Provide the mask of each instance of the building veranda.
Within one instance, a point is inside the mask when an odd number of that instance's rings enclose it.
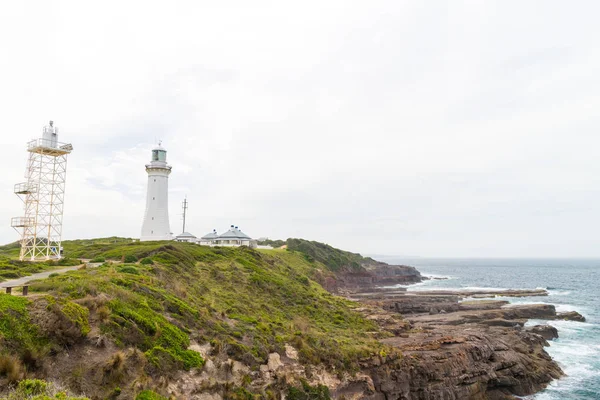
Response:
[[[224,233],[220,235],[214,230],[198,239],[193,235],[187,232],[185,232],[177,236],[175,240],[182,242],[189,242],[201,245],[215,247],[213,246],[232,247],[247,246],[253,248],[257,248],[257,241],[252,238],[240,230],[238,226],[231,225],[229,229]]]

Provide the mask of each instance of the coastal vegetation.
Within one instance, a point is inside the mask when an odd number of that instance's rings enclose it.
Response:
[[[369,264],[375,262],[373,259],[364,257],[359,254],[341,250],[320,242],[295,238],[291,238],[286,240],[271,240],[267,239],[259,242],[260,245],[270,246],[274,248],[285,248],[290,251],[296,251],[301,253],[310,261],[317,261],[327,266],[330,270],[335,271],[345,268],[354,269],[358,269],[365,264]]]
[[[320,242],[304,240],[304,239],[291,238],[286,241],[288,250],[300,252],[310,261],[316,261],[322,263],[329,269],[333,271],[338,271],[345,268],[357,270],[361,268],[364,264],[374,262],[372,259],[363,257],[359,254],[341,250]]]
[[[343,267],[355,268],[360,256],[342,252],[325,245],[294,239],[287,250],[254,250],[247,248],[212,248],[185,243],[165,242],[133,242],[127,239],[110,238],[106,240],[64,242],[65,255],[71,259],[97,260],[103,264],[95,268],[84,268],[53,276],[30,284],[32,299],[0,294],[0,353],[15,365],[10,371],[0,369],[0,382],[14,383],[23,378],[44,378],[49,360],[62,354],[66,345],[76,358],[77,348],[93,343],[107,352],[97,364],[82,362],[66,365],[63,371],[53,371],[76,392],[87,392],[92,389],[100,396],[115,396],[116,391],[140,398],[153,398],[151,377],[165,377],[202,367],[208,357],[224,357],[241,362],[253,370],[266,363],[271,353],[286,354],[286,345],[296,349],[301,364],[323,367],[335,373],[358,372],[361,360],[388,352],[377,339],[387,334],[355,311],[356,304],[327,292],[315,280]],[[289,385],[290,398],[329,398],[326,389],[303,384]],[[235,388],[227,388],[241,398],[257,395],[246,380]],[[198,351],[198,345],[208,345],[207,353]],[[15,265],[8,254],[7,264]],[[1,249],[6,254],[14,249]]]
[[[12,246],[2,246],[0,249],[0,282],[11,279],[15,279],[37,273],[62,267],[80,265],[81,261],[76,259],[66,258],[56,261],[35,262],[20,261],[17,259],[19,254],[17,250],[16,255]]]
[[[7,397],[3,397],[2,400],[90,400],[86,397],[74,397],[68,394],[67,391],[61,390],[43,380],[35,379],[26,379],[19,382],[17,386],[9,393]]]

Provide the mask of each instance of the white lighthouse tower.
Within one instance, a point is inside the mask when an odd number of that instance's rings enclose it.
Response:
[[[140,241],[165,240],[173,240],[170,228],[168,209],[168,178],[171,172],[172,167],[167,164],[166,159],[167,151],[163,148],[159,142],[159,146],[152,150],[152,158],[150,164],[146,164],[146,171],[148,174],[147,197],[145,213]]]

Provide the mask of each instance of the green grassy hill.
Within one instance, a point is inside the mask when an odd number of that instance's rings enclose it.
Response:
[[[322,263],[329,269],[333,271],[338,271],[342,269],[358,270],[366,264],[370,264],[375,261],[370,258],[364,257],[357,253],[353,253],[335,248],[329,245],[323,243],[294,238],[289,238],[286,242],[288,250],[297,251],[305,255],[308,260]]]
[[[355,267],[359,257],[311,242],[288,240],[290,250],[253,250],[246,248],[214,248],[175,242],[132,242],[126,239],[111,238],[102,240],[64,242],[65,255],[72,259],[95,259],[105,263],[99,267],[74,271],[37,282],[30,287],[31,299],[0,294],[0,354],[5,361],[0,360],[0,385],[26,377],[52,378],[65,384],[76,393],[93,393],[101,398],[111,397],[116,389],[126,399],[144,389],[155,389],[159,377],[172,377],[179,372],[202,367],[206,361],[190,344],[210,344],[209,357],[228,357],[242,362],[253,370],[266,363],[269,353],[285,354],[285,345],[297,348],[301,364],[323,367],[336,373],[357,371],[361,360],[381,354],[384,350],[376,338],[382,335],[377,326],[354,311],[356,304],[328,293],[313,279],[345,266]],[[236,387],[224,388],[232,393],[255,393],[248,379]],[[67,350],[71,359],[58,370],[52,368],[53,363],[63,359]],[[83,349],[89,354],[98,354],[96,362],[91,362]],[[99,353],[91,343],[106,350]],[[267,397],[264,391],[255,394]]]

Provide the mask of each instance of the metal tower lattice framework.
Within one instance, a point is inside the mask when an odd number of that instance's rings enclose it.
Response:
[[[23,200],[25,207],[25,216],[12,218],[12,227],[21,232],[21,245],[20,260],[33,261],[56,259],[61,259],[62,222],[63,218],[67,157],[73,149],[72,145],[42,138],[28,142],[28,150],[29,154],[26,175],[27,182],[16,184],[14,191]]]

